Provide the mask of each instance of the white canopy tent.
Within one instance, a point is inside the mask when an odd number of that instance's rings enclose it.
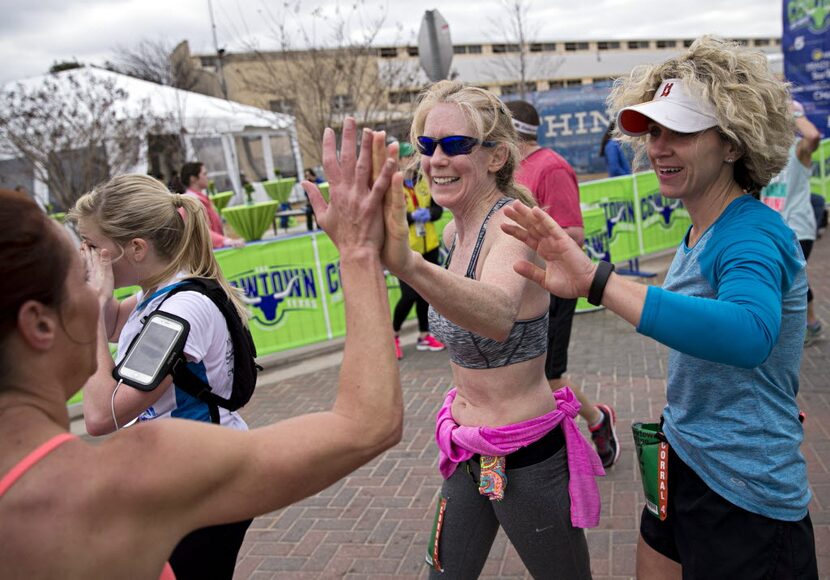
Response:
[[[293,117],[234,102],[144,81],[102,69],[86,67],[48,75],[61,89],[65,88],[67,99],[72,98],[76,83],[89,84],[98,80],[108,80],[127,93],[128,98],[122,101],[118,115],[127,118],[141,111],[166,121],[163,132],[184,137],[186,159],[204,162],[218,191],[232,189],[240,196],[242,192],[241,170],[252,183],[275,178],[275,170],[283,174],[296,174],[300,180],[304,171]],[[35,89],[43,83],[47,76],[39,76],[8,84],[0,88],[0,92],[7,92],[14,86],[21,85],[26,89]],[[145,173],[150,170],[147,153],[148,135],[136,135],[142,142],[143,155],[132,171]],[[48,199],[47,187],[33,175],[31,179],[32,189],[40,200]],[[7,164],[16,160],[5,159],[0,162]]]

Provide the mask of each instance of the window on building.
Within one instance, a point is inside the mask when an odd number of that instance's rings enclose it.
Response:
[[[542,50],[546,52],[556,51],[556,43],[543,43],[542,46]]]
[[[747,39],[735,39],[734,42],[742,46],[748,46],[750,45],[750,41]]]
[[[683,41],[683,44],[686,49],[687,48],[691,46],[693,44],[694,40],[692,39],[687,39]]]
[[[633,50],[640,49],[649,49],[649,41],[629,41],[627,44],[628,48]]]
[[[517,44],[492,44],[492,50],[494,54],[514,53],[520,52],[520,46]]]
[[[598,44],[598,50],[612,50],[620,48],[620,42],[616,41],[599,41]]]
[[[397,57],[397,47],[381,47],[379,50],[379,56],[382,58],[393,58]]]
[[[408,56],[412,57],[416,57],[419,56],[419,50],[417,46],[408,46],[407,48],[407,52]]]
[[[542,52],[544,46],[540,43],[531,43],[530,46],[530,52]]]
[[[580,86],[583,84],[582,79],[566,79],[565,82],[564,86],[567,87],[576,86]]]
[[[676,47],[676,41],[674,40],[658,40],[656,44],[657,48],[659,49],[672,48]]]
[[[333,111],[342,113],[345,112],[349,112],[354,110],[354,104],[353,99],[351,95],[335,95],[331,101],[331,106]]]
[[[588,42],[565,42],[565,51],[571,51],[588,50]]]
[[[770,44],[770,39],[766,38],[759,38],[754,40],[754,45],[760,47],[765,46],[769,46]]]
[[[199,56],[201,67],[217,67],[217,58],[214,56]]]
[[[469,54],[480,54],[484,51],[482,45],[470,45],[466,47]]]
[[[549,88],[553,89],[554,88],[560,88],[564,86],[564,81],[562,80],[552,80],[547,84],[549,84]]]
[[[453,48],[453,53],[456,54],[466,54],[467,52],[467,46],[465,45],[454,45]]]
[[[276,99],[269,101],[269,107],[271,111],[281,113],[292,115],[294,114],[295,106],[295,101],[292,99]]]
[[[512,95],[520,93],[519,87],[519,83],[513,83],[515,84],[502,85],[500,88],[501,95]]]

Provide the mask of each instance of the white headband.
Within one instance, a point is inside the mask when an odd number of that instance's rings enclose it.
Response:
[[[520,133],[530,135],[536,135],[539,127],[538,125],[534,125],[528,124],[513,118],[512,123],[515,129]]]

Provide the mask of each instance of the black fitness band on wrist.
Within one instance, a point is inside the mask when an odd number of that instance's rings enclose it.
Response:
[[[594,306],[600,306],[606,285],[611,274],[615,268],[613,264],[605,261],[601,261],[597,264],[597,268],[587,296],[587,301]]]

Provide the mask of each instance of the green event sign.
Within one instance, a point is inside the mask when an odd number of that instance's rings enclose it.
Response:
[[[243,248],[216,252],[217,259],[228,282],[244,291],[250,314],[249,324],[259,355],[263,355],[326,340],[332,337],[328,308],[331,301],[329,294],[337,294],[339,285],[333,268],[326,268],[315,254],[314,238],[310,236],[299,236],[248,245]]]
[[[322,231],[246,245],[244,248],[218,251],[216,255],[223,272],[230,283],[244,291],[250,315],[249,325],[260,356],[326,341],[346,334],[345,310],[339,264],[339,253],[333,243]],[[400,295],[397,278],[386,275],[390,312]]]
[[[647,172],[634,175],[635,191],[635,196],[637,200],[638,227],[641,237],[641,246],[638,255],[646,255],[677,246],[688,229],[691,223],[688,213],[680,200],[673,200],[665,197],[660,193],[658,180],[654,172]]]
[[[823,196],[827,200],[830,196],[830,139],[824,139],[821,143],[818,149],[812,156],[813,164],[813,173],[810,180],[812,194],[813,193]]]
[[[580,201],[584,209],[599,209],[603,213],[607,235],[607,244],[602,249],[605,255],[600,255],[598,250],[590,245],[586,247],[591,258],[619,262],[628,260],[640,256],[633,182],[630,176],[620,177],[580,183]]]

